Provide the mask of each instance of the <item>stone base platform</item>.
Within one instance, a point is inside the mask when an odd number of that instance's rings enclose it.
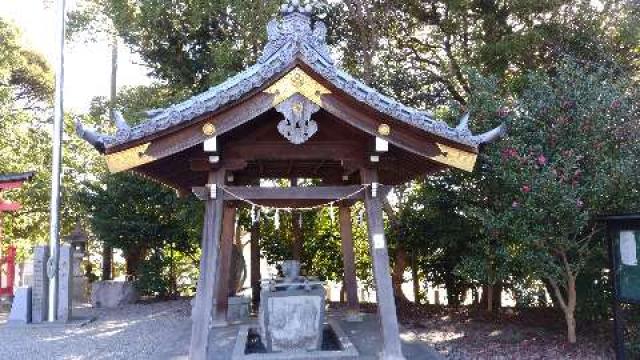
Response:
[[[329,314],[328,319],[337,323],[357,351],[359,356],[350,358],[332,357],[310,357],[308,353],[306,357],[283,357],[281,353],[275,358],[256,357],[244,359],[264,359],[327,360],[331,359],[342,360],[378,360],[382,342],[380,331],[379,321],[375,315],[364,314],[361,322],[347,322],[341,317],[335,317]],[[251,321],[242,325],[234,325],[223,328],[213,328],[210,336],[208,358],[210,360],[232,360],[241,328],[257,327],[257,321]],[[402,341],[403,352],[407,360],[443,360],[442,356],[429,346],[423,343]],[[254,354],[262,356],[270,354]]]
[[[257,333],[257,329],[254,329],[247,325],[241,326],[238,335],[232,356],[232,360],[297,360],[316,359],[339,360],[358,360],[359,354],[355,347],[343,331],[337,321],[331,320],[325,326],[325,331],[332,336],[325,335],[324,342],[331,342],[327,349],[323,345],[323,350],[303,352],[279,353],[270,353],[254,351],[248,353],[249,348],[251,348],[249,335],[252,331]]]

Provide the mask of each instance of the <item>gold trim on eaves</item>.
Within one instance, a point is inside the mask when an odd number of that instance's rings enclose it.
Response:
[[[111,154],[105,156],[108,168],[111,173],[117,173],[135,168],[136,167],[155,161],[155,157],[147,155],[146,152],[151,144],[152,143],[147,143],[117,153]]]
[[[465,151],[442,144],[436,143],[442,154],[432,157],[433,160],[444,164],[453,167],[470,172],[474,171],[475,164],[477,160],[477,154]]]

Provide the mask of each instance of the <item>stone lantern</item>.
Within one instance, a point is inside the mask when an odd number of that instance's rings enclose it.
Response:
[[[86,253],[86,250],[88,237],[86,233],[82,228],[79,221],[71,234],[64,238],[64,241],[71,246],[73,255],[73,261],[72,265],[73,273],[72,285],[73,289],[73,301],[84,303],[88,303],[88,280],[83,271],[82,263]]]

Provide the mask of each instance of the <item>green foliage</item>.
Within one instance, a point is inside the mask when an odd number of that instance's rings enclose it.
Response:
[[[137,261],[144,260],[146,251],[153,250],[158,255],[160,251],[168,246],[182,253],[194,254],[199,244],[202,225],[202,205],[193,199],[179,199],[175,192],[165,186],[151,182],[135,174],[124,173],[104,176],[99,183],[92,184],[80,195],[79,200],[89,214],[92,230],[99,239],[114,248],[123,250],[126,258],[129,254]],[[128,271],[133,272],[138,269],[133,268]]]
[[[544,274],[560,281],[563,267],[557,263],[559,252],[566,253],[573,261],[568,270],[579,274],[591,252],[599,229],[594,222],[595,216],[605,213],[638,208],[637,178],[638,144],[635,134],[637,126],[636,91],[626,79],[619,80],[609,71],[603,68],[587,67],[568,61],[559,65],[555,75],[533,74],[528,79],[528,84],[514,112],[510,125],[510,136],[500,144],[501,154],[493,152],[491,162],[494,167],[500,169],[505,193],[512,197],[502,207],[507,210],[495,217],[497,231],[507,231],[510,236],[531,245],[536,254],[533,259]]]
[[[27,110],[36,108],[40,109],[42,105],[52,100],[53,90],[53,77],[47,62],[41,55],[22,47],[19,43],[20,35],[16,28],[0,18],[0,112],[10,111]]]
[[[195,291],[198,274],[197,268],[194,264],[194,260],[198,256],[186,255],[169,246],[162,249],[155,249],[151,251],[144,261],[141,262],[137,270],[138,276],[136,279],[135,284],[141,295],[158,297],[163,298],[169,298],[181,295],[193,295]]]
[[[338,208],[327,208],[322,210],[293,213],[278,212],[279,227],[276,227],[275,212],[271,211],[262,214],[260,220],[260,244],[263,254],[270,264],[276,264],[284,260],[291,259],[292,255],[291,251],[293,239],[292,226],[294,221],[299,222],[302,218],[302,228],[303,250],[301,262],[303,270],[306,274],[317,276],[324,280],[340,281],[343,277],[343,263],[339,229],[338,224]],[[356,257],[356,270],[358,278],[365,283],[371,283],[372,279],[371,268],[371,263],[366,235],[366,228],[362,222],[356,221],[353,228],[354,245]],[[331,210],[334,214],[333,221],[330,214]],[[356,208],[356,220],[359,212]]]
[[[266,35],[264,30],[267,22],[274,13],[279,2],[275,1],[242,1],[234,0],[173,2],[169,3],[150,0],[143,0],[134,2],[121,0],[87,0],[81,9],[71,16],[78,28],[91,28],[101,13],[110,19],[118,36],[134,49],[151,68],[153,76],[170,84],[172,90],[187,89],[194,93],[204,90],[210,86],[220,82],[233,73],[239,71],[251,61],[256,59]]]
[[[50,131],[51,121],[48,114],[53,88],[53,78],[48,65],[42,56],[20,46],[19,32],[11,25],[0,19],[0,89],[0,173],[34,171],[36,176],[21,189],[2,194],[9,200],[20,202],[24,207],[18,212],[4,215],[4,245],[11,243],[18,246],[19,259],[28,257],[34,244],[46,243],[48,236],[49,210],[51,175],[51,140]],[[90,174],[99,167],[97,154],[82,140],[74,136],[64,138],[62,206],[62,234],[68,234],[82,217],[81,209],[73,199],[77,191],[81,191],[83,187],[82,182],[90,178]],[[65,132],[73,133],[73,117],[69,114],[65,119]]]
[[[411,188],[410,193],[407,198],[402,204],[398,213],[398,224],[389,228],[389,240],[395,243],[401,242],[407,249],[412,249],[425,280],[431,282],[435,285],[446,285],[450,304],[459,304],[465,291],[471,284],[468,277],[460,276],[454,272],[456,267],[471,250],[473,244],[478,238],[478,226],[463,215],[458,190],[446,181],[455,174],[451,173],[441,177],[434,177],[415,184]]]

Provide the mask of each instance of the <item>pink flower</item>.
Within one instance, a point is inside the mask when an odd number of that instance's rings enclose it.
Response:
[[[621,107],[622,103],[620,100],[617,99],[615,100],[611,103],[611,108],[614,109],[619,109]]]
[[[544,166],[548,163],[548,159],[542,154],[540,154],[537,158],[537,162],[540,166]]]
[[[516,201],[515,200],[512,204],[512,208],[515,209],[519,208],[520,204]]]
[[[522,186],[521,191],[524,193],[529,193],[531,192],[531,188],[530,186],[525,184],[525,185]]]
[[[518,154],[517,150],[514,148],[506,148],[502,150],[502,157],[506,159],[512,158],[517,156]]]
[[[578,208],[582,208],[584,206],[584,202],[580,199],[577,199],[576,202],[576,207]]]

